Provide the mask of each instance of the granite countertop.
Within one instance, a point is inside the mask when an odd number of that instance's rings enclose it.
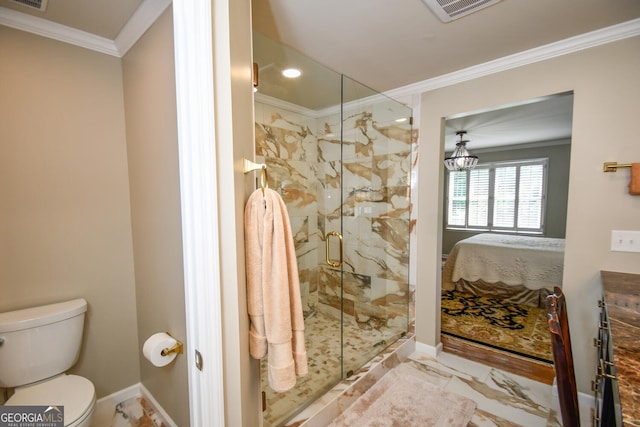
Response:
[[[609,322],[612,338],[614,357],[616,367],[622,411],[623,425],[628,426],[640,426],[640,274],[633,274],[616,272],[602,271],[601,273]]]

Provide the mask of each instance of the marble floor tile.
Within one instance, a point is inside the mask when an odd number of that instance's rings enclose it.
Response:
[[[266,357],[261,360],[261,381],[267,405],[263,415],[264,427],[273,427],[281,425],[312,402],[325,401],[327,393],[336,394],[336,388],[345,387],[359,380],[362,373],[376,374],[364,369],[354,367],[373,366],[385,359],[388,366],[391,361],[386,359],[386,349],[398,336],[399,332],[391,328],[364,331],[359,328],[355,321],[346,321],[342,324],[340,317],[330,311],[317,310],[305,319],[305,344],[307,353],[309,372],[305,377],[298,377],[294,388],[286,392],[277,393],[268,386]],[[343,382],[341,361],[344,356],[346,366],[345,372],[351,369],[357,371]],[[340,335],[341,324],[343,328],[345,347],[341,346]]]
[[[497,389],[506,390],[511,394],[535,403],[543,407],[552,408],[552,399],[551,386],[534,380],[512,374],[507,374],[503,371],[495,369],[491,369],[487,383],[491,386]]]
[[[488,378],[491,368],[485,365],[458,357],[444,352],[440,354],[437,360],[429,356],[423,355],[417,351],[408,357],[417,362],[433,368],[442,372],[445,372],[451,376],[456,376],[462,378],[471,379],[475,378],[481,380]]]
[[[441,353],[437,359],[416,351],[403,358],[402,362],[427,373],[429,382],[445,391],[452,392],[471,399],[477,403],[477,407],[469,427],[562,427],[557,397],[552,386],[477,363],[449,353]],[[330,418],[338,416],[345,408],[338,407],[331,411],[326,411],[317,417],[312,416],[295,426],[318,427],[326,426],[330,422]],[[581,407],[581,416],[583,425],[589,425],[590,407]]]
[[[546,421],[549,415],[549,409],[542,407],[527,400],[522,399],[509,393],[495,389],[484,382],[473,380],[464,380],[454,376],[444,389],[447,391],[472,399],[477,403],[477,408],[486,412],[497,415],[506,420],[524,427],[537,427],[546,425]]]

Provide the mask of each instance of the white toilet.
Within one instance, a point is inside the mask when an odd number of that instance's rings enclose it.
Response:
[[[96,398],[94,385],[87,379],[76,375],[68,375],[64,373],[77,362],[81,345],[87,303],[83,298],[70,301],[8,312],[0,313],[0,388],[15,388],[15,392],[4,405],[31,405],[64,406],[64,427],[89,427],[95,410]]]

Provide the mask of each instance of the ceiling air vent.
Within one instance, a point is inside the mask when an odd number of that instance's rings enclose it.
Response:
[[[448,22],[462,17],[479,10],[497,3],[502,0],[422,0],[442,22]]]
[[[47,6],[47,1],[49,0],[11,0],[12,2],[26,6],[40,11],[45,11]]]

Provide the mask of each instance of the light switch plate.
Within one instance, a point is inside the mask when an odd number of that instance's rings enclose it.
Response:
[[[640,253],[640,231],[616,230],[612,230],[611,237],[611,251],[626,252],[636,252]]]

